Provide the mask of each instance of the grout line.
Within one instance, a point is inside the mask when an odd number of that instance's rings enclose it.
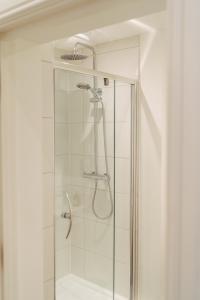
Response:
[[[43,117],[43,114],[41,118],[44,119],[53,120],[54,118],[54,116],[46,116],[44,115]]]
[[[50,174],[54,175],[54,172],[50,171],[42,171],[42,174],[45,175]]]
[[[50,281],[54,281],[55,278],[53,277],[46,280],[43,280],[43,282],[44,284],[50,282]]]
[[[71,122],[69,121],[70,122],[64,121],[59,121],[55,122],[55,125],[67,125],[65,126],[69,125],[67,126],[72,125],[79,125],[94,124],[94,122],[78,121]],[[130,124],[130,121],[129,120],[125,121],[127,120],[123,121],[115,121],[117,122],[111,121],[106,121],[106,124],[113,124],[114,127],[114,124],[123,124],[125,123]],[[97,122],[98,124],[100,123],[98,122]]]
[[[73,184],[67,184],[64,186],[57,186],[57,188],[63,188],[61,189],[65,188],[64,189],[69,187],[82,188],[86,190],[94,190],[94,187],[88,187],[83,185]],[[121,195],[128,196],[130,195],[129,191],[128,193],[116,192],[116,195]],[[96,190],[103,191],[101,190],[105,191],[105,189],[98,189]],[[57,193],[62,192],[64,191],[62,189],[61,191],[57,191]]]
[[[93,251],[85,248],[82,248],[82,247],[71,244],[71,248],[76,248],[85,252],[86,252],[100,256],[109,260],[113,261],[113,256],[107,256],[102,254],[98,252]],[[124,265],[129,265],[129,262],[125,262],[118,259],[116,259],[116,262],[120,263]]]
[[[45,225],[41,228],[44,230],[48,230],[47,229],[55,227],[54,226],[53,222],[51,225]]]
[[[44,175],[49,174],[53,174],[54,176],[54,171],[42,171],[43,176]]]
[[[94,154],[90,154],[76,153],[65,153],[61,154],[55,154],[55,157],[60,157],[65,156],[76,157],[78,156],[83,157],[87,157],[89,158],[94,156]],[[108,158],[112,159],[116,158],[119,159],[130,160],[130,158],[129,157],[115,156],[116,157],[108,155]],[[104,158],[104,156],[102,155],[98,155],[98,158]]]

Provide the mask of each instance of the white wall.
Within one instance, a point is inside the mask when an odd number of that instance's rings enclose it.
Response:
[[[2,100],[2,111],[4,111],[4,116],[2,120],[2,166],[4,171],[2,189],[3,193],[4,231],[4,246],[5,276],[4,280],[5,292],[5,299],[11,300],[18,299],[43,299],[43,259],[44,229],[45,227],[43,217],[43,184],[42,127],[42,113],[43,109],[42,102],[43,97],[42,92],[42,75],[41,60],[43,57],[43,47],[37,46],[30,42],[15,41],[11,44],[6,42],[2,43],[2,71],[4,75],[2,82]],[[7,78],[13,78],[11,81],[11,88],[7,84]],[[14,80],[15,74],[17,74],[17,80]],[[47,57],[49,53],[45,51]],[[53,255],[51,261],[53,265]],[[37,88],[33,85],[36,84]]]
[[[144,34],[140,38],[141,56],[140,83],[141,81],[140,100],[140,150],[140,189],[139,212],[139,272],[140,276],[139,281],[139,291],[141,300],[159,300],[164,299],[165,262],[164,257],[164,250],[166,235],[165,230],[166,206],[162,191],[163,181],[164,154],[165,126],[165,106],[167,94],[167,80],[166,33],[164,30],[158,31],[154,31]]]
[[[200,299],[199,279],[200,269],[200,244],[199,233],[200,211],[200,187],[199,182],[200,164],[199,155],[200,151],[199,126],[200,119],[199,117],[200,105],[199,101],[200,87],[199,81],[200,75],[199,61],[200,43],[200,39],[197,30],[200,21],[199,17],[200,5],[199,1],[193,0],[188,0],[184,1],[169,1],[170,9],[170,32],[171,36],[170,51],[170,91],[168,121],[169,125],[168,134],[168,193],[169,207],[168,205],[169,225],[168,234],[169,240],[168,249],[169,253],[168,262],[168,299],[173,300]]]
[[[23,0],[1,0],[0,7],[0,13],[4,11],[5,10],[10,9],[16,6],[16,5],[23,4],[23,3],[28,1]]]
[[[142,2],[135,11],[134,5],[122,5],[118,7],[115,15],[113,15],[113,5],[109,6],[106,17],[103,3],[100,11],[96,7],[92,7],[93,13],[83,10],[80,19],[80,12],[73,14],[72,11],[68,19],[65,12],[49,21],[49,19],[12,32],[4,37],[4,42],[1,55],[2,61],[2,119],[3,163],[4,176],[3,178],[4,208],[6,235],[4,242],[6,274],[5,281],[7,300],[43,299],[43,261],[41,261],[41,254],[43,250],[43,236],[45,229],[42,218],[42,174],[43,170],[42,155],[42,117],[42,89],[41,85],[42,79],[40,64],[42,48],[29,41],[30,39],[42,42],[47,39],[62,37],[66,34],[66,27],[69,35],[82,30],[89,31],[93,26],[109,24],[127,17],[134,17],[132,11],[140,15],[147,11],[144,8],[146,3]],[[48,289],[52,291],[52,281],[45,284]],[[155,1],[153,6],[147,6],[151,10],[155,10]],[[7,219],[8,214],[12,217]],[[22,264],[24,258],[27,260]]]
[[[40,56],[34,47],[32,43],[23,43],[14,43],[12,49],[8,43],[2,43],[2,54],[4,57],[2,64],[2,72],[8,76],[13,76],[17,73],[18,80],[11,84],[11,89],[7,86],[4,78],[2,84],[2,97],[7,100],[2,102],[2,111],[10,112],[8,117],[2,119],[2,136],[3,142],[2,153],[3,157],[2,161],[5,172],[3,177],[4,215],[4,247],[5,262],[8,268],[5,268],[5,283],[6,287],[5,296],[6,299],[13,299],[40,298],[42,293],[42,287],[41,283],[42,275],[42,271],[41,267],[42,261],[41,255],[42,247],[41,224],[42,220],[41,193],[42,186],[41,177],[41,131],[39,114],[41,107],[41,96],[39,91],[41,82],[38,73],[40,67],[39,60]],[[39,89],[32,90],[32,81],[26,79],[31,75],[34,81],[38,85]],[[14,286],[14,291],[9,287]],[[6,180],[10,177],[10,182]],[[39,262],[36,265],[34,261]]]

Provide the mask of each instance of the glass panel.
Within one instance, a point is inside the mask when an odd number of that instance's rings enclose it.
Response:
[[[131,172],[130,168],[131,164],[131,103],[131,85],[121,82],[116,82],[115,87],[115,178],[116,182],[115,187],[115,288],[116,298],[120,296],[120,299],[130,299],[130,260],[131,256],[130,245],[130,219],[132,210],[131,205],[132,198],[130,193],[131,187],[130,185],[131,181]]]
[[[114,299],[114,230],[114,180],[114,156],[115,145],[114,140],[114,81],[97,78],[90,76],[70,71],[56,70],[55,75],[55,266],[56,300],[84,300],[88,299],[95,300]]]

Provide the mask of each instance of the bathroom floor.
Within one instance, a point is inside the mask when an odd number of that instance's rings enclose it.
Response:
[[[57,294],[56,300],[112,300],[113,298],[112,293],[108,290],[102,288],[95,284],[78,277],[74,275],[70,274],[70,275],[63,277],[56,282],[56,296]],[[121,296],[117,295],[115,295],[115,300],[127,300],[127,299]]]

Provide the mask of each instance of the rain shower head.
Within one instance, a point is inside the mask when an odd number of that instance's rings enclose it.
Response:
[[[79,54],[71,53],[73,54],[67,54],[61,55],[61,59],[66,60],[68,60],[73,61],[71,60],[77,61],[84,60],[88,58],[88,57],[87,55]]]

